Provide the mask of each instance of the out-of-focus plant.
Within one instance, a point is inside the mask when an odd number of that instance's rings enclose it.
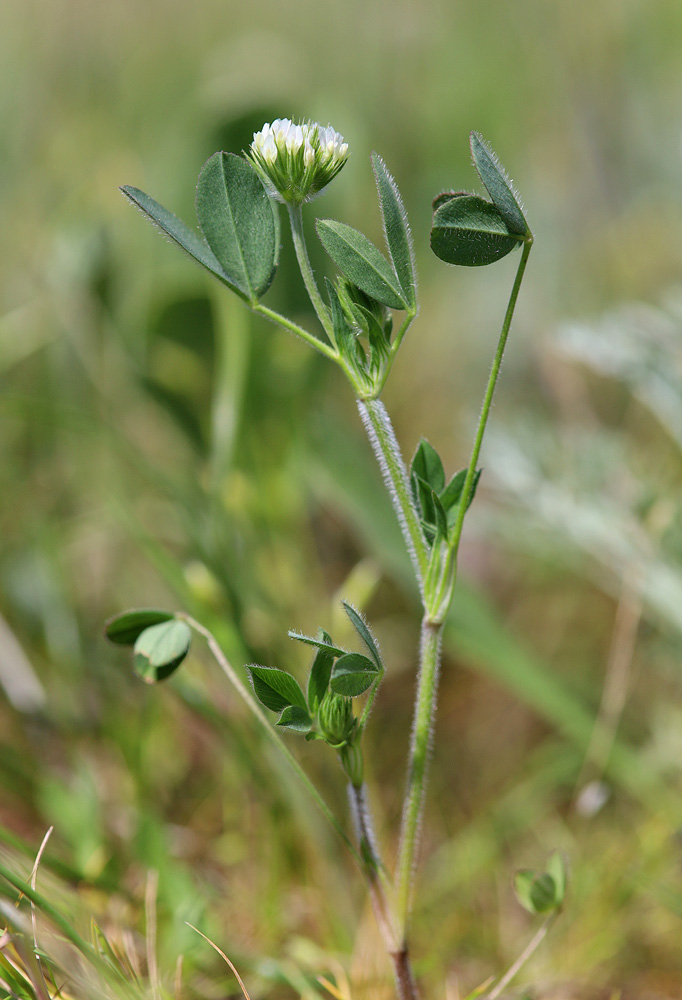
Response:
[[[462,528],[480,476],[478,460],[516,302],[533,241],[517,195],[494,154],[477,133],[471,134],[472,159],[489,197],[461,192],[442,193],[434,200],[431,248],[443,262],[467,266],[484,266],[520,249],[520,259],[497,345],[468,464],[449,478],[435,449],[422,438],[408,469],[380,396],[400,346],[418,311],[417,279],[411,233],[398,187],[379,154],[372,157],[388,256],[356,229],[338,220],[317,218],[317,236],[341,273],[321,291],[311,267],[303,229],[303,206],[321,192],[346,164],[350,148],[333,128],[279,118],[256,133],[246,156],[216,152],[200,171],[195,202],[201,235],[139,189],[124,186],[123,193],[164,233],[258,314],[289,331],[340,367],[349,381],[398,518],[421,597],[423,611],[415,706],[396,868],[391,878],[375,836],[365,783],[362,739],[386,668],[372,628],[352,603],[342,602],[362,651],[340,647],[323,627],[314,637],[292,630],[290,637],[315,649],[306,690],[287,670],[255,664],[246,667],[251,689],[227,659],[211,632],[187,614],[148,609],[128,611],[108,621],[105,632],[112,642],[133,647],[135,670],[150,684],[173,675],[189,651],[193,630],[204,637],[223,671],[275,745],[282,752],[355,859],[365,879],[384,943],[392,961],[400,1000],[417,998],[408,934],[430,749],[433,741],[444,621],[452,604]],[[286,207],[300,272],[322,331],[312,332],[263,303],[277,271],[280,242],[279,202]],[[334,748],[347,781],[353,828],[352,835],[315,788],[281,736],[284,729]],[[557,855],[544,874],[524,872],[517,876],[516,889],[523,906],[546,919],[530,946],[486,994],[497,997],[540,940],[564,901],[564,866]],[[279,716],[274,729],[264,709]]]

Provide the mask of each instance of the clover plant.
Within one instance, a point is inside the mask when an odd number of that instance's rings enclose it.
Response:
[[[378,249],[363,233],[342,221],[317,217],[316,234],[340,273],[321,290],[309,262],[302,221],[303,206],[321,193],[348,162],[349,146],[334,128],[280,118],[256,133],[245,155],[217,151],[202,168],[195,193],[199,233],[140,190],[126,185],[121,191],[166,235],[255,312],[297,336],[340,368],[353,388],[364,427],[381,469],[412,562],[423,611],[415,704],[396,867],[390,874],[379,852],[365,790],[362,739],[387,666],[368,621],[349,603],[342,604],[358,639],[351,650],[340,646],[323,627],[314,637],[291,631],[290,638],[311,647],[312,665],[305,690],[287,670],[256,664],[246,666],[247,682],[230,664],[210,632],[187,615],[147,609],[124,612],[107,622],[106,634],[113,642],[134,647],[134,669],[149,684],[170,677],[188,654],[192,629],[204,637],[228,678],[296,772],[352,854],[366,882],[385,946],[393,963],[397,993],[401,1000],[414,1000],[418,995],[409,947],[409,927],[430,749],[433,741],[443,629],[453,598],[462,529],[480,477],[479,456],[515,306],[534,239],[518,197],[494,153],[477,133],[471,133],[472,160],[488,197],[460,191],[443,193],[434,199],[431,250],[446,264],[483,267],[519,250],[520,257],[494,356],[468,464],[448,475],[436,450],[423,438],[407,466],[380,396],[402,342],[418,313],[418,289],[412,235],[399,189],[380,154],[371,155],[386,246]],[[298,265],[320,327],[314,333],[262,302],[276,274],[280,242],[279,203],[286,207]],[[566,881],[562,859],[555,855],[545,873],[519,872],[514,883],[522,905],[545,918],[533,941],[505,975],[474,995],[496,998],[539,942],[562,905]],[[290,751],[282,731],[323,743],[335,750],[348,783],[352,817],[351,831],[332,811]]]

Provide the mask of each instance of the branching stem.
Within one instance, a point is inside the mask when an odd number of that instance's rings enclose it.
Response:
[[[258,304],[252,307],[253,311],[260,315],[281,326],[304,341],[331,360],[338,361],[338,356],[335,350],[323,341],[311,334],[305,329],[274,310],[261,304]]]

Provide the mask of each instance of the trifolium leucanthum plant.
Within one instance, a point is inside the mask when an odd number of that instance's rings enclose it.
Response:
[[[462,528],[481,474],[478,460],[517,298],[533,241],[519,198],[494,153],[476,132],[471,135],[472,161],[487,194],[445,192],[434,199],[431,249],[446,264],[484,267],[518,250],[520,257],[497,343],[468,464],[448,475],[436,450],[423,438],[407,465],[380,396],[401,344],[418,312],[417,276],[412,236],[399,188],[380,155],[371,156],[385,238],[383,251],[354,227],[334,219],[317,217],[316,234],[339,273],[320,289],[309,260],[302,223],[303,206],[322,192],[349,160],[349,145],[333,127],[281,118],[262,126],[245,155],[217,151],[201,169],[195,194],[199,233],[142,191],[126,186],[121,190],[166,235],[255,312],[295,335],[340,367],[352,386],[362,421],[379,464],[411,558],[422,604],[421,639],[405,792],[395,870],[390,874],[375,837],[364,779],[362,739],[386,669],[376,637],[363,615],[347,601],[342,604],[357,637],[353,648],[341,647],[323,627],[312,637],[293,630],[289,637],[312,648],[311,670],[304,686],[284,668],[251,663],[243,677],[229,662],[210,632],[186,614],[147,609],[126,612],[108,621],[105,632],[111,641],[133,647],[135,670],[151,684],[172,675],[188,654],[193,630],[204,637],[219,665],[350,851],[364,877],[395,977],[400,1000],[415,1000],[419,994],[413,974],[408,935],[430,750],[433,740],[443,628],[452,603]],[[314,331],[271,309],[263,300],[276,274],[280,244],[280,204],[285,205],[300,271],[319,325]],[[351,825],[335,814],[292,754],[285,733],[325,744],[336,753],[348,785]],[[544,872],[522,871],[514,882],[522,905],[545,920],[533,940],[539,943],[562,906],[565,888],[564,862],[554,855]],[[475,994],[493,1000],[505,989],[534,944],[491,986]]]

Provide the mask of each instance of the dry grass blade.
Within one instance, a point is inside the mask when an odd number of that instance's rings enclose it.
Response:
[[[238,982],[244,996],[246,1000],[250,1000],[248,992],[237,970],[231,961],[223,951],[210,939],[193,925],[186,921],[187,925],[204,939],[224,960],[234,974]]]

